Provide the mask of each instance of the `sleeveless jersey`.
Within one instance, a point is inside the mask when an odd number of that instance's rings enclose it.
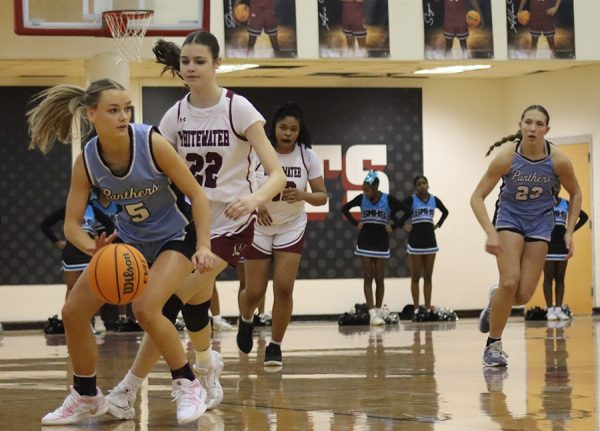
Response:
[[[554,206],[554,222],[555,226],[558,225],[566,227],[567,215],[568,217],[569,204],[567,200],[561,198],[558,203],[558,204]]]
[[[307,189],[308,181],[323,176],[321,163],[315,152],[311,149],[306,148],[300,144],[296,144],[292,152],[285,154],[277,153],[278,159],[287,178],[286,188],[294,188],[305,191]],[[306,223],[305,201],[290,203],[282,200],[282,193],[278,193],[270,202],[264,204],[273,221],[273,225],[279,225],[301,217]],[[267,181],[268,175],[265,171],[263,166],[259,163],[256,172],[257,185],[260,187]]]
[[[503,181],[500,191],[497,206],[506,208],[511,213],[530,217],[543,214],[550,210],[554,207],[555,199],[553,193],[553,187],[558,178],[554,170],[550,154],[550,145],[546,140],[546,155],[543,159],[535,161],[528,159],[520,154],[520,141],[517,145],[509,172],[502,177]]]
[[[83,152],[85,167],[90,183],[98,187],[103,195],[122,206],[123,210],[116,215],[116,229],[121,239],[127,243],[145,243],[162,241],[180,233],[183,235],[188,222],[185,216],[177,207],[177,196],[171,185],[170,179],[159,170],[154,161],[151,148],[150,135],[155,128],[144,124],[131,124],[129,128],[131,143],[131,159],[127,172],[119,176],[114,175],[99,153],[98,136],[92,138],[86,145]]]
[[[361,222],[364,224],[372,224],[387,225],[391,212],[388,200],[388,194],[382,192],[379,200],[375,203],[374,203],[363,195],[361,203]]]
[[[423,202],[415,193],[412,197],[412,203],[411,224],[422,223],[428,223],[433,224],[434,215],[437,205],[435,196],[430,194],[430,196],[427,202]]]
[[[159,127],[164,137],[174,146],[204,190],[209,200],[225,203],[231,202],[238,198],[250,195],[255,188],[254,174],[251,170],[251,146],[243,135],[246,129],[257,122],[265,123],[264,119],[248,100],[226,89],[222,89],[221,97],[218,103],[208,108],[196,108],[189,103],[189,94],[170,108],[162,119]]]

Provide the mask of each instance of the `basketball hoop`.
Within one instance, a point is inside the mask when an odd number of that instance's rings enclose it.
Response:
[[[143,40],[154,13],[152,10],[114,10],[108,11],[102,13],[104,24],[110,31],[111,36],[116,40],[119,51],[118,62],[130,60],[141,61]]]

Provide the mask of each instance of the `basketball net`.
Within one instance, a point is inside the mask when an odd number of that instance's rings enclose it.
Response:
[[[124,61],[133,60],[140,62],[142,57],[142,50],[143,40],[148,28],[154,12],[150,10],[115,10],[103,12],[103,19],[118,47],[119,53],[117,63]]]

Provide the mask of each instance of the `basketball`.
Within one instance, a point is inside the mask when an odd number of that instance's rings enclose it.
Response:
[[[247,22],[250,16],[250,8],[247,4],[241,3],[237,5],[234,8],[233,14],[236,21],[243,23]]]
[[[530,12],[526,10],[521,10],[517,15],[517,19],[519,23],[520,24],[524,26],[528,25],[530,21]]]
[[[469,10],[466,15],[466,21],[468,26],[473,28],[479,26],[481,22],[481,17],[479,13],[475,10]]]
[[[99,298],[108,303],[117,305],[130,303],[141,294],[147,285],[148,275],[148,264],[142,253],[132,246],[124,244],[110,244],[100,249],[92,258],[88,266],[88,281],[92,290]]]

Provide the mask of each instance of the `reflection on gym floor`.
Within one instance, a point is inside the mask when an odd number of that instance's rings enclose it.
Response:
[[[284,339],[284,367],[278,371],[263,368],[264,347],[269,337],[269,328],[257,329],[255,349],[248,357],[238,352],[234,332],[215,333],[213,348],[221,352],[225,361],[225,370],[222,376],[225,398],[218,410],[206,413],[197,424],[197,430],[340,430],[404,430],[408,431],[451,430],[597,430],[597,321],[590,317],[577,317],[571,322],[524,322],[521,317],[510,320],[503,338],[504,347],[510,356],[508,369],[483,369],[480,363],[485,337],[477,331],[477,321],[468,319],[452,322],[401,323],[384,328],[338,327],[336,323],[293,323]],[[74,430],[110,430],[117,431],[190,429],[177,425],[174,405],[170,399],[170,375],[164,362],[160,363],[146,381],[138,398],[135,421],[118,421],[107,415],[100,420],[70,426],[40,427],[40,417],[62,403],[71,380],[64,335],[45,335],[40,331],[6,331],[0,341],[0,392],[2,429],[21,430],[45,429],[57,431]],[[140,333],[109,333],[98,341],[99,355],[98,384],[105,392],[118,382],[133,361],[140,339]]]

